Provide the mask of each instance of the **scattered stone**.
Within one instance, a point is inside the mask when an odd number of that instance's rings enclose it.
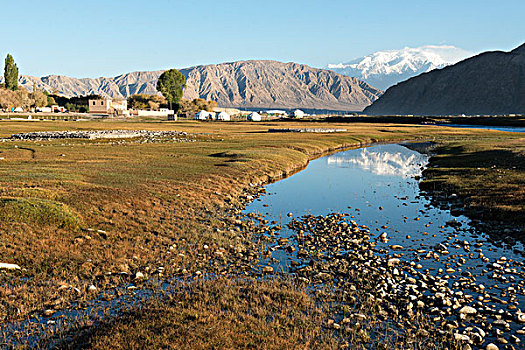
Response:
[[[109,139],[142,138],[179,137],[189,135],[185,132],[173,131],[161,131],[139,130],[94,130],[80,131],[74,130],[72,131],[60,131],[38,132],[20,133],[11,135],[11,139],[30,140],[40,140],[63,139]]]

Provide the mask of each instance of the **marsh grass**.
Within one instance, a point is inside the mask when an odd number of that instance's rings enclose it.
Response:
[[[145,302],[142,307],[133,309],[117,319],[106,321],[77,333],[64,344],[64,348],[105,349],[130,349],[153,348],[178,349],[337,349],[338,342],[323,330],[323,325],[326,315],[321,308],[317,307],[305,289],[285,280],[233,280],[226,278],[219,278],[211,281],[201,280],[179,286],[163,295]]]
[[[507,222],[512,225],[521,226],[523,232],[525,228],[525,142],[520,137],[512,138],[491,137],[477,138],[468,137],[461,141],[445,142],[435,150],[435,154],[430,161],[430,167],[423,172],[425,179],[421,185],[423,189],[444,192],[448,195],[455,193],[462,199],[467,214],[473,217]]]

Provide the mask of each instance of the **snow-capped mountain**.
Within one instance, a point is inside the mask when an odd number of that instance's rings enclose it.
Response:
[[[400,50],[395,50],[379,51],[346,63],[332,64],[327,65],[329,69],[341,74],[357,78],[365,81],[371,85],[382,90],[385,90],[399,82],[428,71],[454,64],[473,55],[473,53],[467,51],[453,46],[439,46],[429,45],[416,48],[412,48],[406,47]]]

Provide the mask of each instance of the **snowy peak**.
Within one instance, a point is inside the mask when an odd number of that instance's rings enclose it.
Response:
[[[525,108],[525,46],[521,46],[509,52],[499,51],[491,51],[482,53],[453,65],[423,74],[398,84],[390,88],[376,101],[363,112],[370,115],[494,115],[525,114]]]
[[[379,51],[346,63],[332,64],[327,65],[329,69],[341,74],[358,78],[367,82],[371,85],[380,89],[385,90],[391,86],[419,74],[450,65],[472,56],[472,53],[453,46],[441,46],[429,45],[416,48],[412,48],[406,47],[400,50],[393,50]]]

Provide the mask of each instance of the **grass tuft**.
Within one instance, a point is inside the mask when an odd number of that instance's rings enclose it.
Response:
[[[0,220],[8,222],[25,223],[25,224],[47,226],[52,225],[60,228],[77,229],[81,226],[82,221],[80,217],[65,204],[50,200],[38,198],[24,198],[0,197]]]

